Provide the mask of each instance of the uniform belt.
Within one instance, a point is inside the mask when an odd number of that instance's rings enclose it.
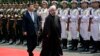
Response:
[[[69,22],[76,23],[76,21],[75,21],[71,21]]]
[[[80,22],[83,23],[90,23],[88,22]]]
[[[92,24],[96,24],[100,22],[92,22]]]
[[[17,20],[21,20],[23,19],[19,19]]]
[[[9,20],[13,20],[15,19],[11,19]]]

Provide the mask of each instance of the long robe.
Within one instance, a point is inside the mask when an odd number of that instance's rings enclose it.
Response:
[[[63,55],[62,50],[60,45],[61,43],[60,44],[61,31],[61,27],[60,20],[58,16],[55,16],[49,15],[46,19],[44,26],[44,29],[42,35],[43,39],[42,40],[42,50],[40,56],[58,56]]]

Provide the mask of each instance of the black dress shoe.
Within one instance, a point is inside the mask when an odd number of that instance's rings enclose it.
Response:
[[[89,52],[89,49],[85,49],[85,52]]]
[[[81,52],[85,52],[85,48],[83,48],[79,51]]]
[[[10,43],[9,44],[9,45],[16,44],[16,42],[12,42]]]
[[[74,50],[74,47],[72,47],[68,50]]]
[[[1,43],[3,41],[1,40],[0,40]]]
[[[63,49],[67,49],[67,46],[63,46]]]
[[[93,51],[90,52],[92,53],[97,53],[97,50],[93,50]]]
[[[78,48],[76,47],[74,47],[75,52]]]
[[[34,56],[34,54],[33,53],[29,53],[29,56]]]
[[[5,41],[3,41],[2,44],[4,43],[8,43]]]
[[[18,43],[16,44],[19,45],[23,44],[24,43],[20,42]]]
[[[89,52],[89,49],[84,49],[82,50],[80,51],[82,52]]]

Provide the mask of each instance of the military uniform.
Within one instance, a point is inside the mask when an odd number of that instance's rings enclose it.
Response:
[[[24,12],[26,9],[25,4],[21,4],[22,7],[20,8],[19,9],[19,4],[12,4],[8,3],[10,4],[0,4],[0,8],[1,6],[0,11],[1,12],[2,12],[2,18],[0,18],[1,20],[0,19],[1,23],[0,24],[2,24],[2,27],[0,27],[0,34],[3,34],[3,37],[0,39],[4,39],[4,41],[1,41],[4,43],[9,41],[12,40],[12,43],[9,44],[11,44],[15,43],[17,39],[18,41],[20,38],[20,41],[24,41],[21,39],[23,38],[22,35],[22,20],[20,16],[24,13]],[[16,14],[18,17],[15,17]],[[24,5],[25,6],[23,6],[23,5]],[[20,11],[20,9],[21,9],[21,10]],[[1,16],[1,13],[0,14]],[[21,14],[21,15],[20,15],[20,14]]]
[[[49,13],[48,12],[48,8],[41,8],[41,12],[40,10],[39,15],[41,16],[41,20],[42,26],[41,24],[42,28],[43,29],[46,17],[47,17]],[[46,1],[42,1],[42,5],[43,3],[47,5],[48,5],[48,2]]]
[[[2,19],[3,15],[1,10],[0,13],[0,43],[3,39],[2,34],[3,34],[2,29]]]
[[[3,14],[2,16],[3,12],[2,14],[2,9],[0,9],[0,42],[2,42],[2,20]],[[0,4],[0,7],[2,7],[2,4]]]
[[[3,39],[6,41],[2,43],[8,42],[7,39],[8,38],[7,35],[7,21],[6,14],[7,13],[3,12],[2,25],[3,38]]]
[[[24,38],[23,40],[22,33],[22,19],[20,13],[17,18],[16,29],[16,35],[19,40],[20,40],[19,44],[23,44]]]
[[[25,6],[25,4],[23,4],[21,10],[20,11],[20,15],[22,19],[22,16],[26,11],[27,10]],[[22,43],[25,45],[27,44],[25,42],[25,44],[22,42],[26,41],[26,40],[25,36],[21,35],[23,36],[20,38],[20,43],[18,44]],[[22,23],[20,26],[21,26],[20,28],[21,30],[22,25],[21,27]],[[22,20],[23,22],[23,19]],[[21,24],[21,21],[20,22]]]
[[[100,46],[99,47],[100,43],[99,45],[100,41],[100,34],[99,36],[100,32],[99,28],[100,20],[100,9],[98,5],[98,8],[94,8],[90,11],[92,11],[91,19],[92,17],[91,28],[91,34],[94,41],[94,45],[93,43],[94,49],[91,53],[94,53],[98,51],[96,50],[98,50]],[[96,3],[96,4],[100,3],[100,1],[98,0],[92,0],[92,3]]]
[[[15,29],[15,23],[14,25],[15,21],[15,18],[13,13],[12,12],[11,17],[9,20],[9,36],[12,41],[10,44],[16,43],[14,42],[16,41],[15,34],[16,32],[15,31],[16,27]]]
[[[90,14],[90,10],[91,11],[89,7],[87,7],[89,8],[81,9],[80,13],[81,11],[81,17],[80,15],[81,19],[80,28],[80,33],[84,41],[83,44],[83,49],[84,47],[83,51],[89,51],[89,45],[90,37],[88,29],[89,27]],[[83,0],[82,2],[81,0],[81,4],[85,3],[88,4],[88,1],[87,0]]]
[[[7,20],[7,36],[8,42],[10,42],[10,38],[9,33],[10,35],[9,30],[9,20],[11,17],[10,12],[11,14],[10,10],[8,11],[7,12],[6,18]]]
[[[69,50],[77,50],[78,40],[78,36],[77,38],[78,30],[77,32],[78,27],[78,23],[79,15],[79,11],[77,7],[76,5],[76,7],[72,7],[70,10],[70,17],[69,30],[71,32],[72,42],[72,48]],[[78,2],[76,0],[72,0],[71,2],[72,4],[76,4],[77,6]]]
[[[67,27],[68,18],[69,8],[62,8],[60,9],[59,10],[59,14],[58,14],[60,18],[61,24],[61,36],[63,47],[63,48],[67,48],[67,37],[68,39],[67,34],[67,29],[66,31]],[[62,1],[61,4],[63,7],[63,3],[67,3],[65,4],[69,3],[66,1]]]
[[[38,13],[40,12],[41,8],[42,7],[40,7],[38,2],[37,1],[34,5],[35,10],[34,11]]]

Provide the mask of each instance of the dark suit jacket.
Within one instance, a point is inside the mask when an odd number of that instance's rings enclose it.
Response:
[[[23,31],[28,33],[28,35],[29,35],[33,34],[37,32],[39,28],[39,19],[38,15],[34,12],[33,11],[34,15],[34,22],[33,22],[31,17],[28,11],[26,11],[23,16],[22,19],[23,17]]]

